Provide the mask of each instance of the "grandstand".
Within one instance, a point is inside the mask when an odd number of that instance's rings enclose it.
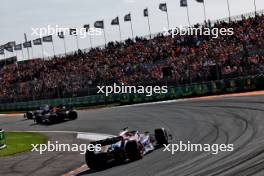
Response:
[[[98,47],[90,49],[89,51],[80,51],[64,56],[57,56],[48,60],[38,59],[12,63],[0,68],[0,77],[1,81],[0,90],[0,103],[55,98],[76,97],[96,94],[96,85],[108,85],[114,83],[124,83],[128,85],[161,85],[165,84],[172,85],[180,85],[204,82],[221,79],[241,77],[251,75],[264,74],[264,16],[260,14],[256,16],[243,17],[239,20],[227,22],[224,20],[220,20],[213,23],[209,22],[203,24],[203,27],[230,28],[234,28],[235,35],[229,36],[220,36],[214,39],[210,36],[199,35],[197,36],[178,36],[174,38],[164,35],[160,33],[153,38],[137,37],[133,40],[129,39],[123,42],[109,42],[105,48]],[[171,69],[171,75],[164,76],[163,68],[167,68]]]

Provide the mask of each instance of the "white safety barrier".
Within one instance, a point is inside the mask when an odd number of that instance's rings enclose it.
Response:
[[[5,131],[1,129],[0,130],[0,149],[2,149],[6,147],[5,142]]]

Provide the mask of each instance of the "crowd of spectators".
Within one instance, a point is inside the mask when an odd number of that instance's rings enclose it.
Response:
[[[249,75],[254,75],[264,73],[264,15],[231,22],[220,21],[214,24],[206,23],[203,27],[234,28],[234,35],[228,36],[219,36],[217,39],[210,36],[199,35],[177,36],[173,38],[169,35],[159,34],[152,39],[140,38],[138,37],[134,40],[129,39],[124,42],[111,42],[104,48],[94,48],[87,52],[78,51],[74,54],[61,57],[55,57],[49,60],[37,59],[30,60],[7,65],[0,69],[0,101],[7,101],[27,98],[32,99],[88,95],[94,93],[93,88],[98,85],[116,83],[124,83],[128,85],[133,85],[138,84],[145,85],[161,83],[165,81],[177,85],[208,81],[214,79],[230,78]],[[172,75],[165,78],[162,71],[163,67],[169,67],[172,71]],[[216,67],[216,73],[211,70]]]

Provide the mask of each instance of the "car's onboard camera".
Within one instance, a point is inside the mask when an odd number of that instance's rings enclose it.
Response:
[[[30,111],[25,113],[24,116],[24,118],[33,120],[38,124],[53,124],[62,122],[68,120],[73,120],[77,119],[78,115],[77,113],[72,107],[63,105],[58,106],[54,106],[44,105],[45,106],[41,106],[38,110],[34,111]]]
[[[99,170],[106,167],[108,163],[112,162],[123,163],[126,161],[133,161],[141,159],[145,155],[164,145],[164,144],[168,144],[172,137],[171,135],[168,135],[167,131],[163,128],[159,128],[154,130],[154,134],[150,134],[149,132],[141,133],[138,131],[129,131],[127,127],[121,131],[117,137],[109,138],[100,141],[90,142],[93,144],[101,144],[101,152],[91,151],[87,150],[85,157],[88,167],[95,170]]]

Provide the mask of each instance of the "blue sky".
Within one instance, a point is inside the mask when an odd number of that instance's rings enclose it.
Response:
[[[53,26],[58,25],[61,27],[81,27],[85,24],[92,24],[97,20],[105,19],[105,26],[106,36],[108,41],[119,40],[119,36],[118,27],[110,25],[112,19],[119,15],[121,23],[122,39],[125,39],[131,36],[130,25],[128,22],[124,23],[123,18],[126,13],[131,12],[134,32],[137,36],[148,35],[147,19],[143,17],[143,9],[148,7],[150,17],[151,29],[153,33],[162,31],[167,25],[166,18],[166,14],[158,9],[159,3],[166,2],[168,6],[169,19],[171,26],[187,25],[186,9],[179,6],[179,0],[168,0],[164,1],[160,0],[98,0],[96,1],[90,0],[17,0],[8,0],[1,4],[0,9],[0,45],[10,41],[15,41],[21,44],[24,40],[23,34],[27,33],[29,41],[38,37],[31,35],[32,28],[43,27],[49,25]],[[206,10],[208,18],[213,19],[228,17],[227,4],[226,0],[205,0]],[[229,0],[231,13],[232,16],[254,11],[254,0]],[[203,22],[203,5],[193,0],[188,0],[191,23]],[[67,51],[72,51],[76,49],[76,39],[72,36],[66,36],[66,45]],[[64,53],[63,41],[54,36],[54,44],[56,54]],[[104,45],[104,40],[103,36],[93,36],[92,41],[94,45]],[[90,47],[89,38],[79,39],[79,45],[81,49]],[[33,46],[33,57],[42,57],[41,46]],[[47,43],[44,46],[44,52],[46,56],[51,56],[53,52],[51,44]],[[264,9],[264,0],[256,0],[258,10]],[[23,59],[21,52],[17,52],[19,60]],[[11,53],[6,52],[6,56],[12,56]],[[24,52],[26,59],[27,57],[26,52]]]

